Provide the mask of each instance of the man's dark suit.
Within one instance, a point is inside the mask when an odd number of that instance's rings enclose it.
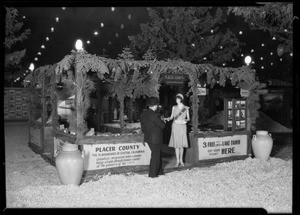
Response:
[[[141,114],[140,120],[141,122],[141,127],[142,131],[144,134],[144,142],[147,142],[151,150],[151,156],[149,170],[149,177],[157,177],[158,175],[162,170],[162,159],[161,150],[163,142],[163,130],[165,127],[165,123],[161,120],[159,116],[156,112],[149,108]]]

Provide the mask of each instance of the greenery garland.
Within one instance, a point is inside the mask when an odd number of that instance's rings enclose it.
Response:
[[[154,54],[149,50],[144,56],[144,60],[134,61],[129,50],[125,48],[119,59],[115,60],[89,54],[85,51],[78,51],[80,52],[71,51],[71,54],[64,57],[55,67],[55,71],[57,75],[65,76],[64,81],[69,89],[78,94],[78,90],[82,96],[77,105],[79,116],[81,120],[82,127],[78,130],[82,135],[85,130],[83,119],[90,104],[89,99],[89,94],[94,88],[93,83],[85,73],[91,71],[96,72],[98,77],[112,84],[110,95],[117,98],[120,103],[120,122],[122,130],[124,129],[124,101],[126,96],[134,99],[143,96],[143,97],[158,96],[161,83],[161,74],[165,73],[184,74],[188,75],[189,79],[188,84],[190,88],[187,94],[192,94],[191,98],[193,106],[193,110],[198,110],[199,105],[198,92],[198,86],[200,77],[206,76],[206,82],[212,89],[217,82],[222,86],[225,86],[226,80],[230,79],[233,86],[250,90],[250,94],[248,98],[249,112],[249,117],[251,120],[247,122],[254,124],[257,111],[259,107],[257,96],[261,94],[265,93],[264,86],[256,80],[255,71],[248,66],[244,66],[239,68],[223,68],[214,66],[210,64],[195,64],[181,60],[173,60],[167,59],[163,61],[157,61]],[[194,111],[193,124],[195,132],[197,130],[198,118],[197,111]],[[77,74],[81,74],[78,79],[71,75],[75,64]],[[49,71],[47,69],[42,71]]]

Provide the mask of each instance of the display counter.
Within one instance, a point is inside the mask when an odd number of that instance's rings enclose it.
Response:
[[[191,163],[197,166],[229,161],[237,160],[241,159],[245,159],[251,155],[250,132],[248,131],[206,131],[204,132],[199,132],[195,134],[191,131],[189,134],[190,147],[186,149],[186,153],[185,158],[186,162]]]

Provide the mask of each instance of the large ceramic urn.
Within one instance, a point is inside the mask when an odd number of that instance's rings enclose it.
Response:
[[[62,184],[66,185],[70,184],[79,185],[81,180],[84,169],[84,152],[80,152],[80,150],[78,150],[78,145],[76,144],[70,144],[68,143],[63,145],[62,150],[63,151],[58,152],[58,154],[56,157],[55,164],[56,162],[56,168],[58,172],[59,177],[62,183]]]
[[[259,130],[255,132],[257,133],[253,135],[252,140],[252,149],[255,157],[261,160],[267,161],[271,153],[271,152],[273,145],[273,140],[270,133],[267,132],[269,131]]]

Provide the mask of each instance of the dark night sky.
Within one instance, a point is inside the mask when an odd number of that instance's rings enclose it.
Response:
[[[18,9],[20,21],[24,21],[24,28],[30,28],[31,32],[30,37],[15,48],[27,48],[27,53],[24,62],[28,65],[33,62],[36,68],[48,64],[53,64],[59,61],[73,49],[77,38],[83,39],[85,50],[90,53],[100,55],[105,48],[107,55],[111,58],[116,59],[117,55],[121,53],[123,47],[129,46],[128,36],[140,33],[140,23],[145,23],[149,21],[148,10],[144,7],[115,7],[114,11],[109,7],[66,7],[64,11],[61,7],[15,7]],[[255,63],[251,65],[259,72],[272,72],[273,70],[292,69],[292,57],[289,52],[280,57],[277,54],[278,41],[272,39],[268,33],[260,31],[251,31],[242,18],[232,15],[230,15],[223,27],[231,29],[238,37],[240,41],[246,43],[242,50],[243,57],[236,58],[234,62],[226,64],[226,66],[239,67],[245,65],[244,61],[244,57],[249,54]],[[98,31],[98,36],[94,35],[94,31]],[[54,19],[59,16],[59,23]],[[240,30],[244,33],[242,35],[238,34]],[[41,45],[45,45],[45,49],[41,49]],[[51,27],[54,27],[54,32],[51,32]],[[33,61],[36,56],[39,61]],[[102,22],[105,27],[100,27]],[[49,37],[49,41],[46,41],[46,37]],[[124,26],[123,30],[121,27],[122,23]],[[255,50],[251,54],[251,49]],[[85,43],[89,40],[90,44]],[[41,55],[37,54],[41,51]],[[273,55],[269,54],[273,51]],[[259,59],[263,56],[263,60]]]

